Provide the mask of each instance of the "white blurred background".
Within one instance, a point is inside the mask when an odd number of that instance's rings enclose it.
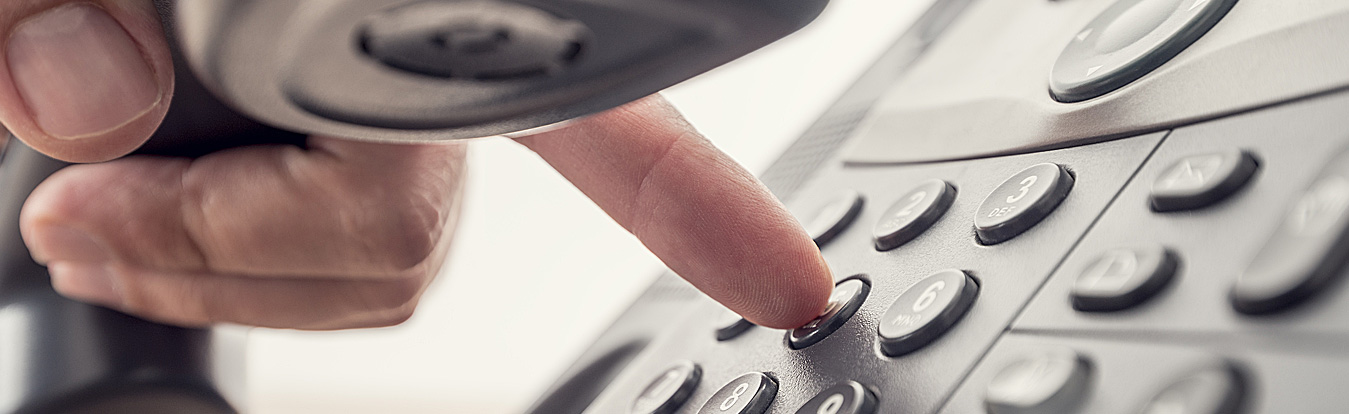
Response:
[[[358,413],[522,413],[662,269],[660,262],[536,156],[504,138],[475,142],[470,153],[471,170],[463,219],[446,269],[431,287],[413,320],[394,328],[322,333],[253,329],[248,340],[246,411],[259,414]],[[722,68],[669,89],[666,94],[702,132],[751,171],[762,172],[933,0],[835,0],[818,20],[797,34]]]

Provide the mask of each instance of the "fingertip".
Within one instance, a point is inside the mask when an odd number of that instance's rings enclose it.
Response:
[[[792,329],[802,326],[822,314],[827,307],[829,298],[834,286],[832,273],[817,250],[805,252],[790,264],[784,272],[777,275],[762,277],[761,280],[777,280],[776,283],[765,284],[765,288],[746,291],[750,294],[758,297],[748,301],[752,304],[741,312],[746,319],[760,326],[778,329]]]
[[[132,152],[152,135],[166,115],[174,88],[172,59],[154,3],[113,1],[96,3],[47,0],[20,3],[0,18],[0,27],[9,37],[0,59],[0,118],[11,132],[31,147],[52,157],[71,162],[94,162],[110,160]]]

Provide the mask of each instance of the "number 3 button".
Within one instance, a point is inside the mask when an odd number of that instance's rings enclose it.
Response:
[[[755,372],[745,374],[728,383],[715,393],[703,406],[698,413],[703,414],[763,414],[767,408],[776,396],[778,385],[772,378],[762,373]]]
[[[968,311],[977,296],[978,286],[972,278],[960,270],[951,269],[940,271],[925,278],[903,293],[890,307],[882,318],[879,325],[880,348],[886,355],[897,357],[921,348],[942,335]]]
[[[974,222],[978,239],[982,244],[991,245],[1006,241],[1029,229],[1047,216],[1066,198],[1074,183],[1074,178],[1060,165],[1049,163],[1042,163],[1030,167],[1012,176],[997,187],[982,203],[977,211]]]

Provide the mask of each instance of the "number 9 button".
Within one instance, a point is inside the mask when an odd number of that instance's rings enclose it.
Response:
[[[876,412],[877,403],[876,396],[860,384],[854,381],[849,381],[834,386],[823,391],[818,394],[798,410],[795,414],[872,414]]]
[[[943,334],[965,314],[974,302],[978,291],[978,284],[962,270],[948,269],[930,275],[908,289],[891,305],[879,323],[879,335],[880,347],[886,355],[894,357],[901,356],[925,346]]]
[[[1006,241],[1029,229],[1050,214],[1068,195],[1074,183],[1074,178],[1062,166],[1051,163],[1042,163],[1027,168],[1009,178],[997,187],[980,205],[974,221],[977,237],[982,244],[991,245]]]
[[[753,372],[742,375],[724,386],[709,399],[697,413],[702,414],[763,414],[776,396],[778,386],[774,379],[763,373]]]

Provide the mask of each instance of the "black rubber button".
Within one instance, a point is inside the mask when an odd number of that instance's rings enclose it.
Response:
[[[1234,309],[1247,314],[1264,314],[1278,312],[1302,303],[1324,289],[1339,276],[1349,255],[1344,254],[1349,248],[1349,151],[1339,155],[1324,169],[1310,186],[1284,215],[1282,221],[1234,284],[1230,296]]]
[[[634,402],[630,412],[634,414],[671,414],[680,408],[692,394],[701,380],[701,368],[692,362],[684,361],[668,369],[655,378],[642,392]]]
[[[797,411],[796,414],[874,414],[877,409],[877,400],[874,394],[855,381],[849,381],[834,386],[819,393]]]
[[[755,325],[737,314],[724,308],[717,322],[716,337],[718,341],[724,341],[732,339],[742,334]]]
[[[1250,153],[1237,149],[1191,156],[1183,158],[1171,165],[1157,177],[1153,184],[1150,196],[1150,204],[1153,210],[1160,212],[1187,210],[1203,208],[1221,201],[1239,190],[1249,183],[1258,169],[1258,163]]]
[[[1073,307],[1080,311],[1102,312],[1123,310],[1139,305],[1164,288],[1172,279],[1178,267],[1178,256],[1171,250],[1158,246],[1156,247],[1135,249],[1123,248],[1105,252],[1082,271],[1072,289],[1071,296]]]
[[[1074,413],[1087,393],[1092,374],[1092,367],[1088,360],[1077,352],[1066,348],[1051,348],[1013,363],[1004,368],[991,380],[986,393],[985,404],[990,414],[1061,414]]]
[[[1145,414],[1236,414],[1242,411],[1245,389],[1244,380],[1239,372],[1229,362],[1220,365],[1208,367],[1188,374],[1168,385],[1152,398],[1140,413]]]
[[[1140,78],[1168,61],[1202,36],[1228,12],[1237,0],[1118,0],[1070,39],[1053,67],[1050,78],[1050,92],[1055,99],[1062,102],[1076,102],[1094,98],[1115,90]]]
[[[831,334],[849,320],[865,300],[869,292],[870,285],[863,280],[856,278],[851,278],[837,284],[829,300],[829,304],[823,314],[805,325],[787,332],[787,340],[791,349],[801,349],[811,346]]]
[[[699,410],[698,414],[763,414],[777,395],[778,385],[774,379],[763,373],[756,372],[743,375],[726,384],[711,397]]]
[[[887,355],[894,357],[904,355],[927,345],[950,329],[970,309],[978,294],[978,285],[971,277],[961,270],[950,269],[937,272],[923,279],[904,292],[889,308],[879,322],[878,332],[881,350]]]
[[[857,217],[861,210],[865,200],[857,191],[847,190],[836,196],[828,203],[818,210],[812,218],[804,224],[805,229],[818,246],[822,247],[848,227]]]
[[[1001,243],[1014,237],[1029,229],[1049,215],[1068,195],[1074,183],[1074,177],[1060,165],[1049,163],[1045,163],[1032,166],[1012,176],[997,187],[982,203],[977,211],[974,222],[977,236],[980,242],[986,245]]]
[[[925,231],[944,215],[955,199],[956,191],[949,183],[936,179],[925,182],[910,191],[903,196],[882,215],[880,220],[873,229],[874,246],[880,251],[892,250],[910,241]]]

